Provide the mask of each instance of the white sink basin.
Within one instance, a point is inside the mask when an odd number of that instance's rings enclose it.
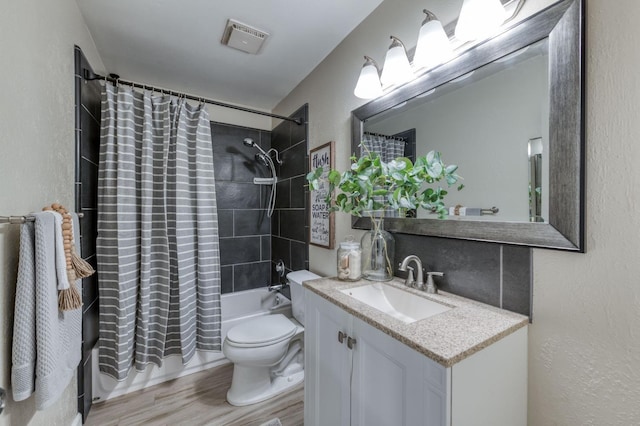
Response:
[[[406,323],[411,323],[420,320],[448,311],[452,308],[389,285],[378,283],[374,283],[350,289],[340,290],[341,292]]]

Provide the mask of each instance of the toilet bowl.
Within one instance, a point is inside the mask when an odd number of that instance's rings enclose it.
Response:
[[[227,394],[227,400],[231,405],[242,406],[257,403],[273,397],[304,381],[304,356],[303,345],[304,303],[302,282],[320,277],[308,271],[295,271],[288,274],[287,278],[291,291],[292,310],[294,318],[288,318],[281,314],[258,317],[238,325],[229,330],[223,344],[223,353],[234,365],[232,384]]]

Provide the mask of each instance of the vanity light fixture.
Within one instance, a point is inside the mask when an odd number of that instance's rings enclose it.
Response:
[[[431,69],[454,58],[456,54],[451,41],[444,30],[442,24],[432,12],[424,9],[426,16],[421,26],[412,64],[410,64],[404,44],[397,37],[391,36],[392,42],[387,52],[383,68],[379,78],[379,68],[373,59],[367,56],[354,91],[354,95],[363,99],[372,99],[382,95],[384,90],[412,81],[416,76],[413,71],[419,71]],[[509,18],[501,0],[464,0],[455,29],[455,36],[458,48],[470,41],[483,40],[496,33],[503,24],[512,20],[517,16],[526,0],[510,0],[506,3],[516,5]]]
[[[457,39],[463,42],[487,38],[497,31],[498,29],[507,18],[507,14],[500,0],[464,0],[455,30],[455,35]]]
[[[419,32],[417,44],[413,60],[413,66],[415,70],[423,68],[429,69],[446,62],[454,57],[454,52],[448,37],[441,23],[434,14],[426,9],[422,10],[426,15]]]
[[[404,45],[397,37],[391,36],[392,43],[390,45],[386,55],[381,78],[381,82],[383,86],[389,86],[403,84],[413,79],[414,75],[408,59],[406,50]]]
[[[363,66],[354,91],[355,96],[362,99],[372,99],[382,95],[383,91],[382,90],[379,74],[377,63],[370,56],[364,56],[365,62]]]

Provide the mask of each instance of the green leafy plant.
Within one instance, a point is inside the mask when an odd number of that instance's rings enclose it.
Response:
[[[456,174],[457,165],[444,165],[439,152],[431,151],[425,156],[416,158],[415,163],[403,156],[389,162],[383,162],[377,154],[367,151],[367,155],[360,158],[351,156],[351,169],[343,172],[331,169],[328,174],[329,190],[325,200],[330,206],[330,211],[342,211],[356,216],[371,215],[376,211],[381,211],[384,215],[384,208],[398,210],[423,208],[437,213],[439,218],[445,218],[447,211],[443,201],[448,192],[444,188],[428,186],[444,180],[449,187],[455,184],[462,178]],[[319,168],[306,175],[311,190],[319,189],[323,169]],[[457,189],[461,190],[465,185],[459,185]],[[334,197],[336,190],[341,191]]]

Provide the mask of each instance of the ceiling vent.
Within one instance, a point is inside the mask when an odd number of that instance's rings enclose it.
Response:
[[[265,32],[235,20],[229,19],[226,26],[225,31],[221,40],[223,44],[250,54],[257,54],[269,34]]]

